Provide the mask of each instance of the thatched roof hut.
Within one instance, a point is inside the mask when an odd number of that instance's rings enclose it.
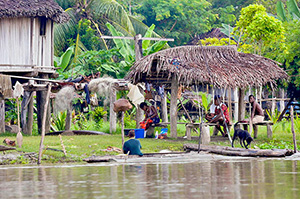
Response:
[[[67,21],[69,17],[68,16],[58,4],[53,0],[0,0],[0,19],[3,18],[9,18],[30,17],[45,17],[51,19],[56,22],[58,23],[62,23]]]
[[[237,51],[236,46],[182,46],[168,49],[149,55],[136,62],[129,73],[126,78],[130,80],[134,83],[143,82],[155,79],[169,81],[174,75],[178,77],[178,83],[187,85],[198,84],[210,84],[220,88],[230,87],[233,88],[237,87],[242,88],[246,88],[250,86],[258,87],[269,83],[274,86],[277,79],[287,79],[288,75],[283,69],[279,67],[277,62],[261,56],[253,54],[246,54]]]

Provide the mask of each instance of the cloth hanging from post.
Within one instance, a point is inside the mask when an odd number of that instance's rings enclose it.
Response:
[[[129,84],[128,83],[128,87],[130,91],[129,92],[127,96],[133,104],[134,104],[137,108],[140,103],[144,102],[145,98],[144,99],[143,93],[142,95],[137,85]]]
[[[10,76],[6,75],[4,75],[0,74],[0,97],[2,96],[4,98],[13,98],[13,93],[11,80]]]

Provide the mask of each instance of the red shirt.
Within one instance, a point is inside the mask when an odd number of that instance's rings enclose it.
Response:
[[[229,113],[228,109],[226,105],[222,103],[221,105],[221,107],[222,109],[227,123],[229,123],[230,117],[229,118]],[[215,114],[217,115],[221,113],[221,111],[219,107],[220,107],[220,106],[216,106],[215,110]]]

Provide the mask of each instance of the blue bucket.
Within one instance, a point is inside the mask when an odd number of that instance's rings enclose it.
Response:
[[[144,138],[145,130],[143,129],[135,129],[135,137],[136,139],[140,138]]]
[[[162,128],[160,134],[167,134],[168,132],[168,128]]]

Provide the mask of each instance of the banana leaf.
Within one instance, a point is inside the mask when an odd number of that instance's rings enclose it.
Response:
[[[278,16],[281,21],[287,21],[287,18],[285,12],[283,3],[280,1],[278,1],[276,5],[277,16]]]

